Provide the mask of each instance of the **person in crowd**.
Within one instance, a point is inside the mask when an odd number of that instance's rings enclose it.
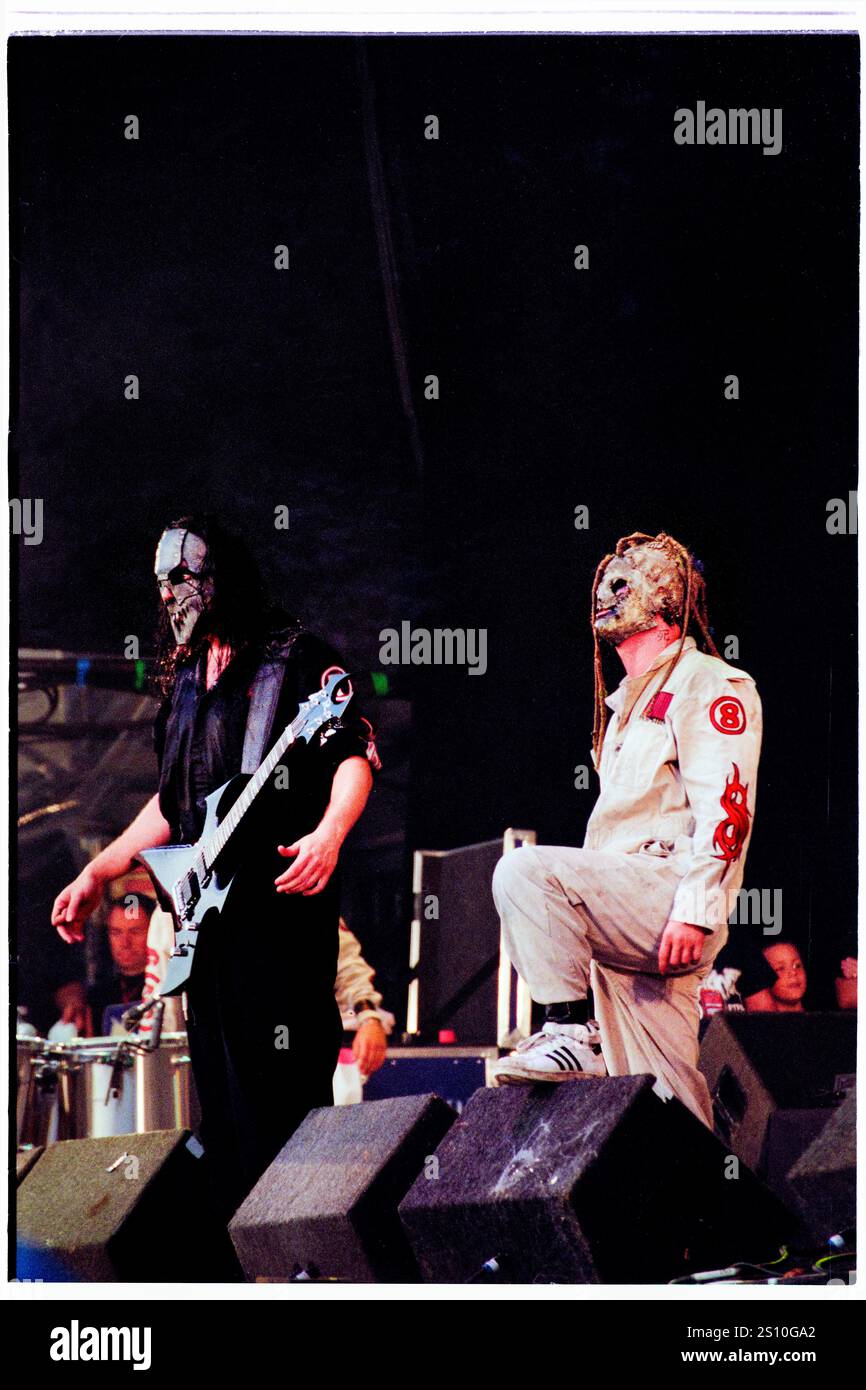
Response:
[[[150,920],[156,906],[155,899],[140,891],[142,882],[148,882],[141,874],[138,882],[122,881],[109,899],[105,926],[111,961],[110,975],[90,988],[83,981],[68,981],[55,992],[55,1002],[60,1012],[59,1018],[48,1034],[50,1041],[66,1041],[76,1037],[106,1036],[111,1030],[111,1018],[121,1005],[125,1008],[142,1000],[148,961],[148,937]]]
[[[750,1007],[749,1001],[772,987],[777,979],[776,973],[765,957],[760,929],[743,924],[734,924],[729,927],[728,940],[717,957],[700,991],[701,1027],[702,1036],[712,1018],[719,1013],[743,1012]]]
[[[775,974],[775,981],[768,987],[746,999],[747,1012],[772,1012],[779,1013],[806,1012],[804,1001],[808,983],[806,969],[798,948],[792,941],[780,940],[763,947],[764,957]]]
[[[840,972],[834,982],[836,999],[839,1008],[845,1010],[857,1010],[857,958],[850,956],[843,959],[840,963]]]

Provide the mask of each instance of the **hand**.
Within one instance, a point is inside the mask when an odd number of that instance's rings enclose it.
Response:
[[[366,1076],[370,1076],[381,1067],[386,1057],[387,1039],[383,1026],[378,1018],[371,1018],[359,1026],[352,1047],[353,1054],[360,1070]]]
[[[341,842],[337,835],[319,826],[316,830],[302,837],[289,847],[277,845],[278,853],[284,857],[296,857],[294,863],[274,881],[278,893],[300,893],[304,896],[312,896],[322,891],[329,880],[337,863]]]
[[[674,969],[697,964],[700,960],[707,934],[699,927],[672,919],[667,924],[662,934],[659,946],[659,968],[662,975],[669,973]]]
[[[55,900],[52,910],[51,921],[64,941],[70,944],[83,940],[84,924],[99,904],[103,893],[103,881],[88,865],[71,884],[64,888]]]

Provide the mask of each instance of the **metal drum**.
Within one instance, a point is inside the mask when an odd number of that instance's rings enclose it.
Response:
[[[31,1055],[19,1132],[19,1143],[43,1145],[67,1139],[125,1134],[135,1130],[134,1058],[112,1038],[97,1038],[62,1044],[44,1043]]]
[[[158,1047],[151,1052],[139,1052],[135,1058],[135,1131],[142,1132],[159,1129],[187,1128],[194,1129],[199,1122],[199,1108],[192,1076],[186,1033],[162,1033]]]
[[[29,1090],[33,1063],[42,1053],[47,1045],[42,1038],[30,1036],[16,1037],[17,1050],[17,1082],[16,1115],[17,1139],[18,1145],[36,1142],[28,1138],[28,1131],[31,1127],[30,1108],[31,1104]]]
[[[18,1145],[43,1145],[66,1139],[120,1135],[159,1129],[192,1128],[198,1123],[199,1111],[192,1081],[186,1033],[164,1034],[153,1052],[132,1046],[129,1038],[104,1037],[57,1045],[40,1039],[18,1040]]]

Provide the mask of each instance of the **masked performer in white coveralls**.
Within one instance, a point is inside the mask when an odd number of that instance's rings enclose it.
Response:
[[[596,694],[593,758],[602,790],[587,827],[584,847],[523,846],[503,856],[492,882],[507,951],[535,1001],[545,1006],[545,1026],[497,1066],[497,1084],[568,1081],[592,1075],[652,1074],[662,1098],[677,1097],[706,1124],[713,1124],[708,1088],[698,1069],[699,990],[727,936],[727,918],[735,909],[752,828],[762,727],[761,707],[753,678],[721,659],[710,636],[703,577],[690,553],[669,535],[624,537],[597,568],[592,599]],[[607,696],[602,667],[602,643],[613,647],[626,672],[617,689]],[[598,1019],[588,1019],[587,987],[591,986]]]

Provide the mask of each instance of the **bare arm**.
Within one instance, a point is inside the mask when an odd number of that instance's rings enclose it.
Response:
[[[73,882],[63,889],[56,899],[52,910],[51,921],[63,939],[69,943],[82,940],[84,923],[98,905],[105,885],[112,880],[128,872],[136,855],[143,849],[167,843],[170,837],[170,828],[160,812],[157,794],[148,801],[127,829],[88,864]]]
[[[342,843],[364,810],[373,782],[372,774],[368,761],[362,757],[353,757],[342,762],[335,771],[329,804],[318,829],[334,834]]]

